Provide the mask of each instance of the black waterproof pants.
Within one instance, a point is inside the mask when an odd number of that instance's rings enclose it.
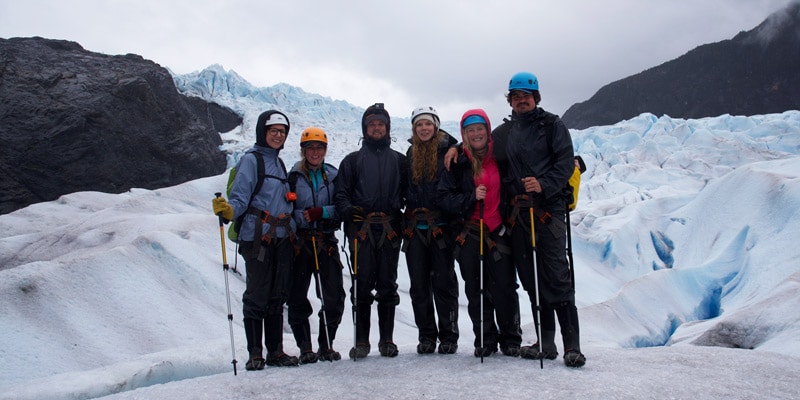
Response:
[[[246,272],[246,289],[242,297],[245,333],[248,343],[248,351],[252,357],[256,355],[260,356],[262,351],[261,332],[259,328],[263,322],[265,343],[268,354],[278,354],[283,351],[282,336],[283,314],[283,307],[288,297],[291,270],[294,257],[294,249],[292,243],[286,238],[272,240],[269,244],[261,242],[261,250],[254,249],[253,242],[240,242],[239,253],[244,257]]]
[[[313,253],[313,244],[310,239],[304,241],[303,245],[295,260],[292,272],[292,279],[288,302],[288,321],[292,329],[298,348],[302,351],[312,350],[312,342],[309,318],[313,311],[308,295],[313,276],[314,291],[319,299],[320,294],[315,274],[318,262],[319,268],[318,278],[322,288],[322,302],[325,308],[319,310],[319,327],[318,340],[319,348],[328,349],[328,334],[332,343],[344,312],[345,295],[342,272],[343,268],[340,258],[335,237],[329,237],[316,243],[317,253],[316,262]]]
[[[555,331],[555,314],[558,314],[563,338],[565,343],[569,342],[565,350],[572,348],[579,349],[577,308],[575,306],[575,295],[566,252],[566,228],[564,211],[552,211],[548,224],[535,217],[536,251],[541,319],[541,331]],[[517,222],[511,233],[511,245],[514,256],[513,260],[522,286],[528,294],[535,318],[536,290],[529,218]],[[543,343],[546,347],[555,344]]]
[[[351,301],[356,309],[356,342],[369,344],[370,317],[370,309],[373,302],[378,302],[378,314],[380,334],[380,342],[393,341],[394,314],[395,308],[401,301],[397,292],[397,275],[400,247],[400,239],[397,235],[391,240],[378,232],[373,239],[368,237],[364,240],[358,239],[357,248],[352,238],[348,240],[350,251],[351,263],[356,273],[355,294],[351,286]]]
[[[519,319],[519,303],[514,269],[509,255],[502,253],[497,247],[489,248],[492,241],[498,245],[508,247],[507,238],[499,236],[495,233],[484,232],[484,246],[483,257],[480,256],[480,244],[479,235],[468,234],[464,243],[458,251],[458,260],[468,302],[468,312],[472,321],[475,336],[474,347],[481,347],[481,325],[483,325],[483,347],[510,346],[520,347],[521,343],[521,332]],[[481,315],[481,270],[483,270],[483,312]]]
[[[408,242],[405,253],[410,280],[410,294],[415,321],[419,331],[419,340],[427,339],[435,343],[438,339],[442,342],[457,343],[459,338],[458,323],[458,282],[454,267],[453,242],[452,234],[443,233],[440,238],[427,238],[428,229],[414,231],[412,238],[405,238]],[[438,327],[436,319],[438,315]]]

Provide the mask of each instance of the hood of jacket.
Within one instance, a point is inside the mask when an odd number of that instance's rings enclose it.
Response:
[[[391,120],[388,112],[381,103],[377,103],[367,108],[362,116],[361,126],[362,130],[363,143],[371,147],[376,147],[380,148],[385,147],[389,147],[391,143]],[[368,120],[375,116],[380,116],[384,120],[386,127],[386,134],[383,138],[376,140],[367,136],[367,128]]]
[[[487,133],[487,153],[491,154],[493,150],[493,139],[491,133],[492,132],[491,123],[489,118],[485,111],[481,109],[472,109],[465,112],[462,117],[459,124],[461,132],[462,138],[462,142],[464,145],[464,150],[470,160],[472,157],[472,150],[467,141],[464,134],[463,124],[465,120],[469,117],[474,115],[479,116],[486,121]]]
[[[266,123],[269,119],[270,116],[277,113],[283,116],[288,123],[291,123],[285,113],[275,110],[269,110],[260,114],[257,120],[255,129],[256,129],[255,135],[256,137],[256,145],[264,147],[269,147],[266,141],[266,134],[267,128]],[[290,129],[290,125],[287,125],[287,138]],[[281,145],[281,150],[283,147]]]

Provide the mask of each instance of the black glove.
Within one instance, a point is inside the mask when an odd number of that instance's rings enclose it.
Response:
[[[364,211],[363,207],[357,206],[352,206],[350,210],[350,219],[354,221],[363,221],[365,214],[364,216]]]

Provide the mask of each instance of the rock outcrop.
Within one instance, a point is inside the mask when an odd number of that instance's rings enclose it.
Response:
[[[133,54],[112,56],[88,51],[75,42],[37,38],[0,39],[0,138],[4,147],[0,155],[0,192],[0,213],[7,213],[36,202],[53,200],[64,194],[80,191],[124,192],[134,187],[152,189],[174,185],[195,179],[222,173],[226,167],[226,156],[218,147],[222,144],[219,134],[241,124],[241,118],[229,109],[179,94],[169,71],[155,63]]]

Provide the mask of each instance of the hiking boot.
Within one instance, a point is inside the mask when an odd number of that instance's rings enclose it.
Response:
[[[337,361],[341,359],[341,357],[340,353],[332,349],[320,349],[317,354],[318,355],[318,359],[324,361]]]
[[[436,342],[433,340],[424,338],[420,340],[420,341],[417,347],[417,354],[433,354],[436,350]]]
[[[530,346],[522,346],[520,349],[520,357],[527,359],[537,360],[544,359],[553,360],[558,356],[558,352],[555,350],[549,351],[551,350],[544,349],[541,353],[538,348],[538,343]]]
[[[565,352],[564,359],[564,364],[569,367],[575,367],[573,368],[581,367],[585,364],[586,358],[583,354],[578,351],[570,349]]]
[[[475,357],[488,357],[495,353],[497,351],[495,346],[486,346],[482,347],[476,347],[474,353]]]
[[[443,342],[439,344],[438,353],[443,354],[455,354],[457,351],[458,347],[457,343],[451,342]]]
[[[300,362],[298,358],[294,356],[290,356],[286,353],[280,352],[279,354],[267,356],[266,365],[273,366],[284,367],[295,366],[299,366]]]
[[[371,347],[368,343],[359,343],[349,351],[349,355],[350,359],[361,359],[367,357],[370,351]]]
[[[520,347],[516,345],[510,345],[508,346],[501,346],[500,349],[502,353],[503,354],[507,356],[514,357],[518,357],[520,354]]]
[[[247,361],[245,366],[247,371],[262,370],[263,370],[265,366],[265,361],[263,357],[259,356],[253,356]]]
[[[389,341],[379,344],[379,351],[381,356],[388,357],[396,357],[399,352],[397,346],[393,343]]]
[[[318,360],[318,354],[310,350],[307,351],[304,351],[300,356],[298,361],[302,364],[307,364],[316,363]]]

